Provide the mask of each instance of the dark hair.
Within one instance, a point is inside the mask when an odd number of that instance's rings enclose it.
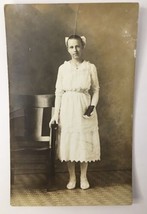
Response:
[[[80,41],[82,45],[83,48],[85,45],[85,44],[79,35],[73,34],[75,35],[70,35],[67,41],[67,44],[66,44],[68,47],[68,40],[71,39],[75,39]]]

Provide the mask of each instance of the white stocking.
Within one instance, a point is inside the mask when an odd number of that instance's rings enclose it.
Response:
[[[75,166],[75,162],[69,162],[71,161],[67,162],[67,165],[69,173],[69,181],[67,185],[67,188],[70,189],[74,189],[76,185],[76,181]]]
[[[88,189],[90,185],[89,184],[88,180],[87,179],[87,173],[88,163],[86,162],[81,162],[80,164],[81,172],[80,183],[81,189]]]

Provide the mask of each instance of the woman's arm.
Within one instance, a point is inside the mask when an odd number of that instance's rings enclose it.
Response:
[[[96,69],[95,65],[92,64],[91,67],[92,65],[91,70],[91,88],[92,92],[91,103],[87,109],[83,116],[85,117],[83,118],[89,118],[93,113],[94,108],[95,108],[98,102],[99,96],[99,85],[97,73],[97,69]]]
[[[56,87],[55,94],[55,111],[54,113],[57,117],[59,114],[61,105],[61,101],[63,93],[62,84],[62,72],[61,65],[58,70],[57,80],[56,82],[55,89]]]
[[[55,107],[53,116],[50,122],[50,126],[54,121],[58,124],[59,114],[61,105],[61,101],[63,93],[64,92],[62,88],[62,72],[61,65],[58,70],[57,79],[55,87]]]
[[[92,65],[91,74],[91,84],[92,94],[91,101],[91,105],[96,107],[99,99],[99,90],[100,86],[99,88],[99,83],[98,79],[97,70],[95,65]]]

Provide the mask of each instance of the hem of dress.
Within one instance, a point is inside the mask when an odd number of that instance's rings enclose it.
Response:
[[[62,162],[70,162],[68,161],[73,162],[87,162],[85,163],[90,162],[102,161],[101,160],[101,159],[87,160],[76,160],[72,159],[74,160],[68,159],[69,160],[61,159],[57,158]]]

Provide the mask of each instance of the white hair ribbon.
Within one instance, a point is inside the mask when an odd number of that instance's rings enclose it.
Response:
[[[65,44],[67,47],[67,44],[69,37],[65,37]]]
[[[85,47],[86,44],[86,37],[85,36],[81,36],[81,38],[84,44]]]

